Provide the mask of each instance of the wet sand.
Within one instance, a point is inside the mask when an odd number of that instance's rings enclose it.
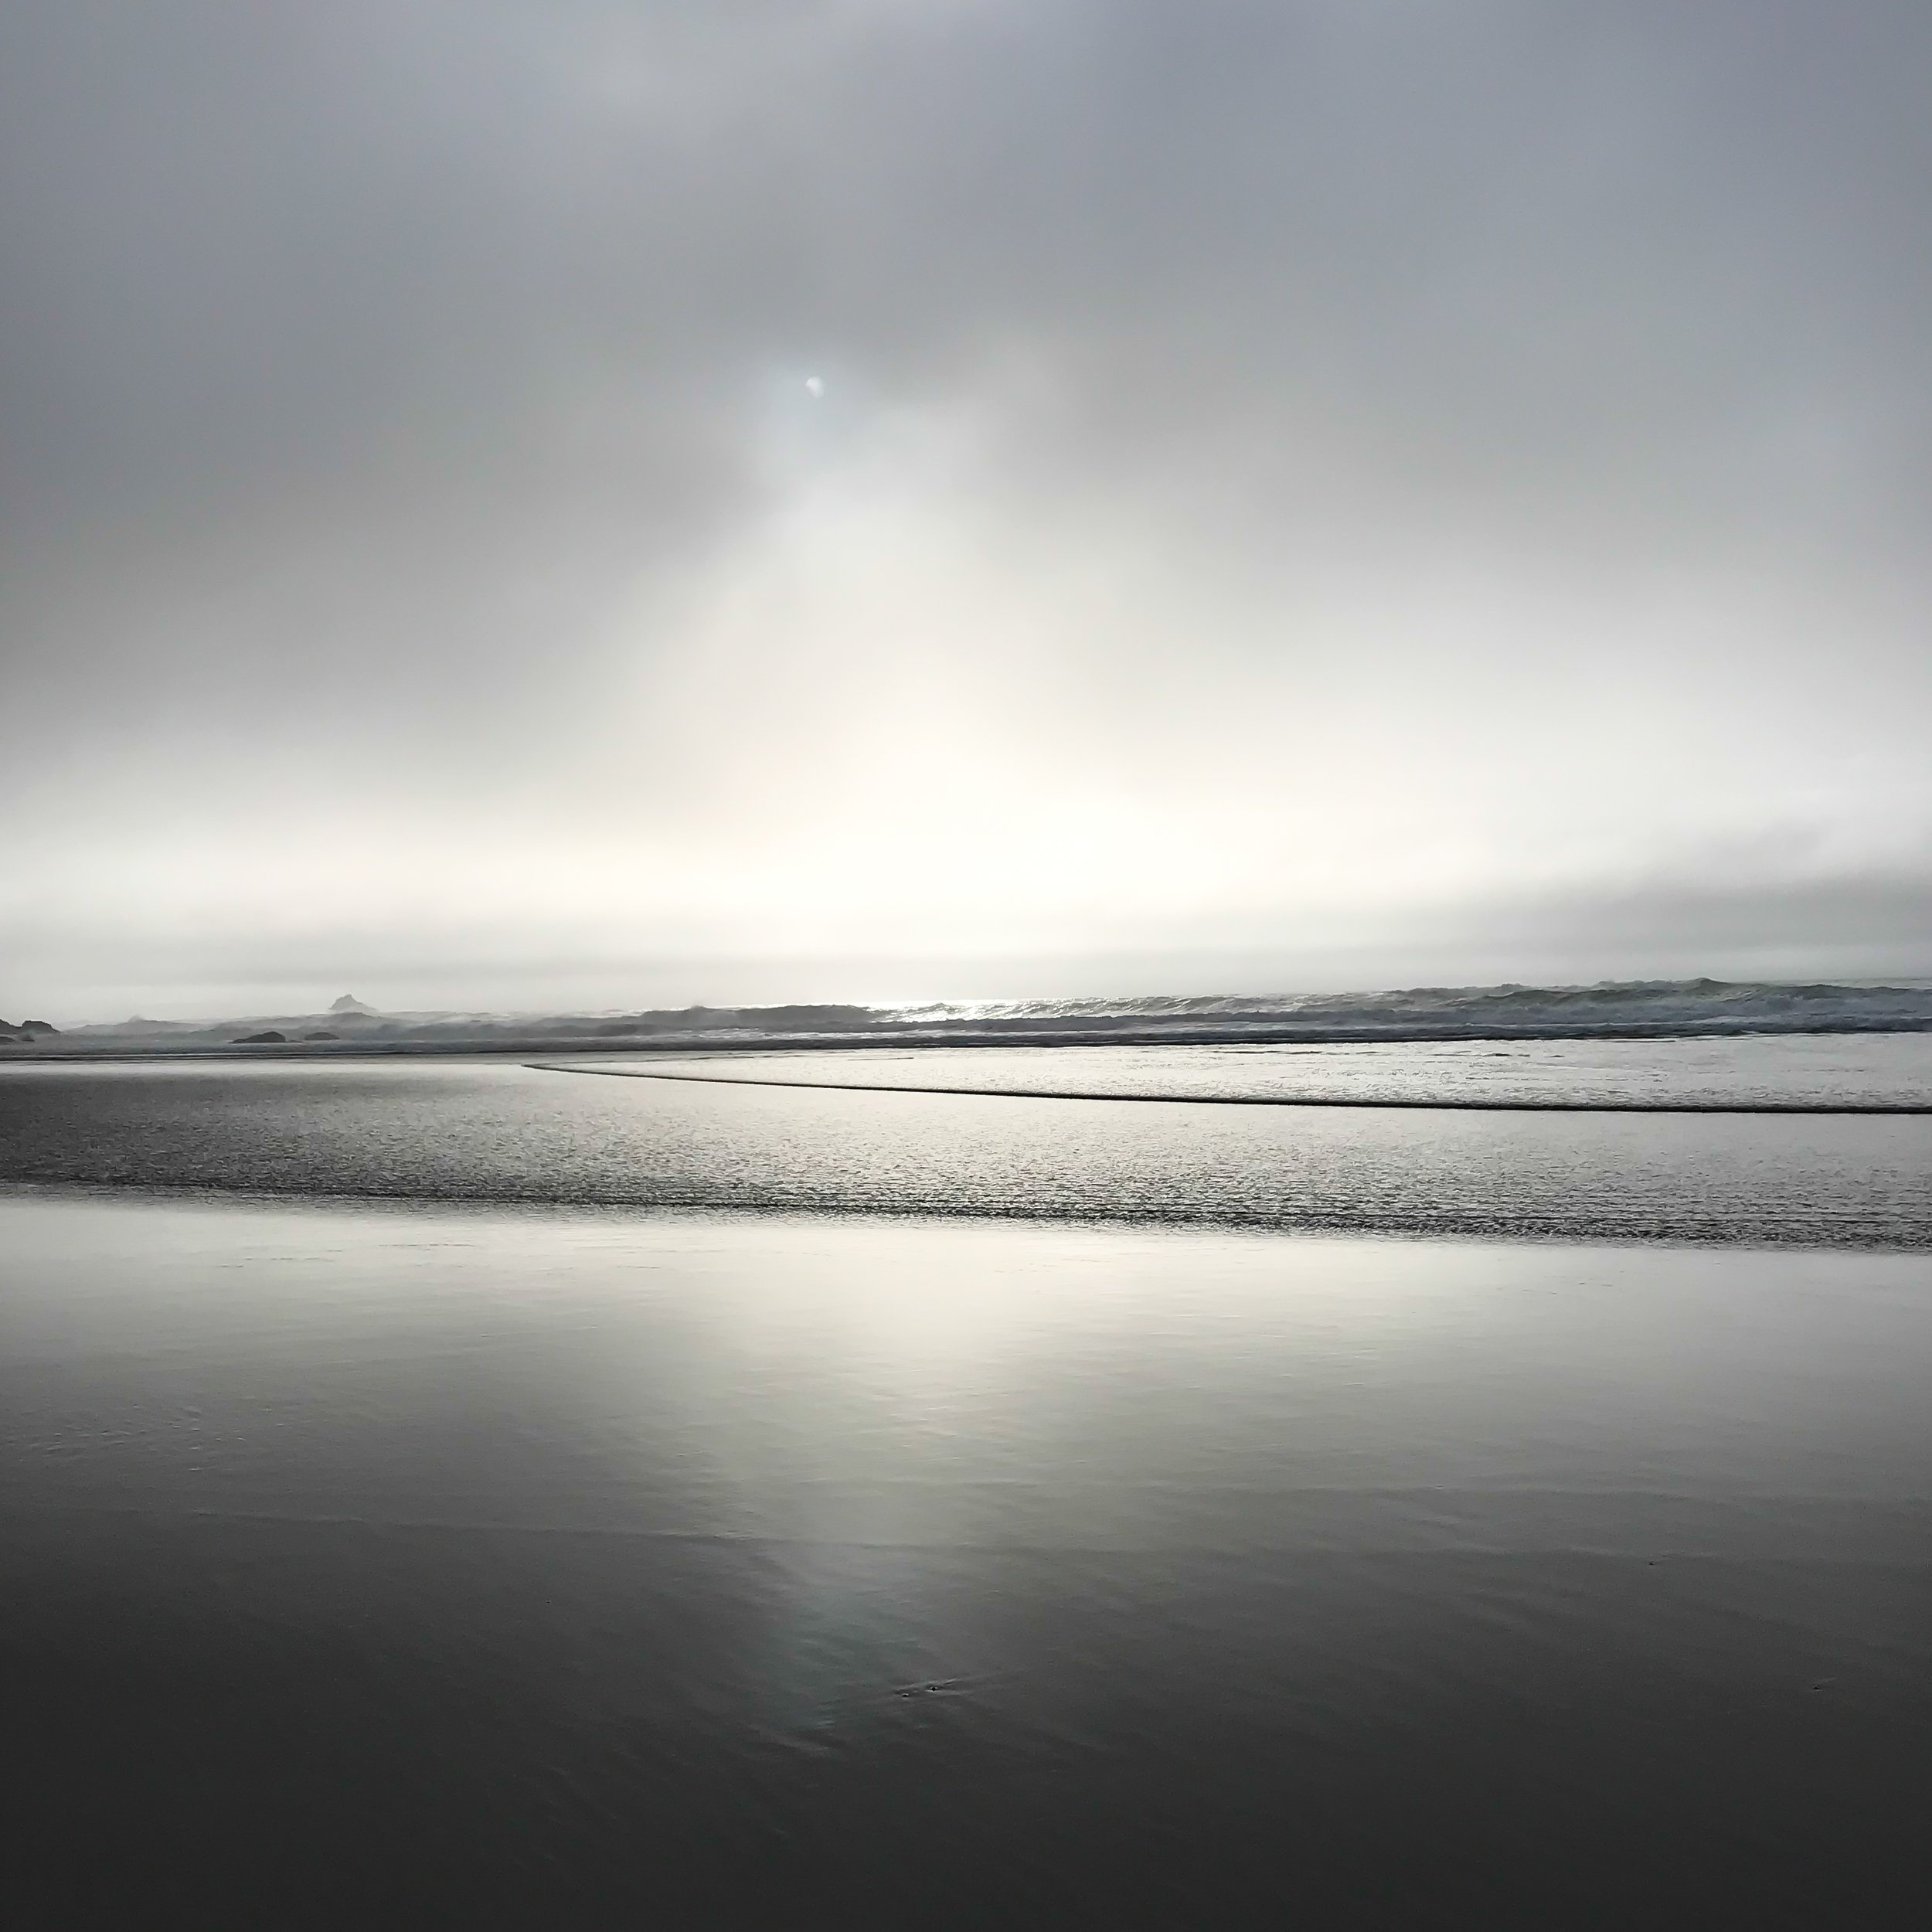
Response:
[[[203,1926],[810,1922],[902,1923],[1907,1923],[1920,1893],[1923,1748],[1932,1716],[1932,1449],[1921,1411],[1932,1356],[1932,1283],[1923,1256],[634,1210],[158,1200],[18,1189],[0,1193],[0,1575],[9,1696],[10,1893],[28,1924],[151,1923],[158,1900]]]

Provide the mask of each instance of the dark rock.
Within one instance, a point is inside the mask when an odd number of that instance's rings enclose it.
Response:
[[[308,1032],[301,1036],[304,1043],[331,1042],[338,1040],[342,1036],[332,1032],[324,1030]]]
[[[59,1029],[49,1023],[43,1021],[30,1019],[22,1022],[19,1030],[28,1036],[50,1036],[56,1034]]]
[[[237,1038],[230,1043],[242,1044],[276,1044],[287,1043],[287,1036],[281,1032],[270,1029]]]

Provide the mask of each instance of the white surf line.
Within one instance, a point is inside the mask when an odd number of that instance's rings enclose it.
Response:
[[[1015,1098],[1201,1105],[1412,1111],[1830,1116],[1932,1116],[1932,1102],[1774,1102],[1596,1100],[1491,1098],[1439,1098],[1164,1094],[1058,1089],[986,1088],[768,1078],[740,1075],[681,1073],[573,1063],[525,1063],[530,1070],[700,1084],[716,1084],[838,1092],[890,1093],[981,1098]]]

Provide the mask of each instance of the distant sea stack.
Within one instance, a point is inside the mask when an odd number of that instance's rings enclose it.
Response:
[[[376,1016],[376,1011],[346,992],[334,1001],[328,1009],[330,1013],[336,1015],[372,1018]]]
[[[270,1029],[236,1038],[231,1043],[237,1044],[279,1044],[287,1043],[287,1036],[282,1032]]]
[[[30,1019],[17,1023],[0,1020],[0,1041],[10,1041],[18,1043],[27,1043],[36,1039],[56,1035],[59,1029],[45,1021]]]

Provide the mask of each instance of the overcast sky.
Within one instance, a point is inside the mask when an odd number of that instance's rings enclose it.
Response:
[[[1915,0],[0,0],[0,1015],[70,1019],[307,1009],[348,988],[379,1005],[529,1007],[791,998],[1218,991],[1682,974],[1932,974],[1932,8]]]

